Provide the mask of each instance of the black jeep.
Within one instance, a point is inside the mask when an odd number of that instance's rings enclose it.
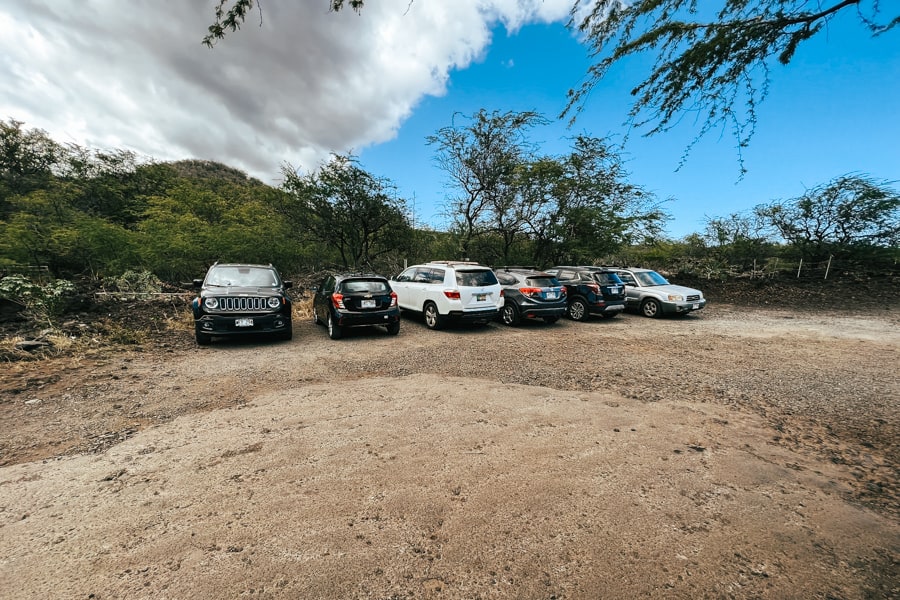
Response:
[[[216,263],[210,267],[204,279],[193,280],[194,287],[199,289],[199,296],[192,301],[196,340],[199,345],[209,344],[213,336],[223,336],[253,334],[271,334],[286,340],[292,338],[291,301],[285,291],[292,286],[292,281],[284,281],[275,267],[271,265]]]

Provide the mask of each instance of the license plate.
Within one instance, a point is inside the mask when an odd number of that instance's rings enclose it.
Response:
[[[693,309],[696,310],[700,308],[700,305],[698,304],[693,304]]]
[[[375,308],[376,304],[375,300],[373,299],[364,299],[362,300],[361,301],[361,308]]]
[[[235,327],[253,327],[254,323],[252,318],[240,318],[235,320]]]
[[[550,292],[546,292],[546,299],[553,300],[557,299],[557,292],[553,291],[548,291]]]
[[[476,301],[485,301],[487,297],[487,294],[476,294]]]

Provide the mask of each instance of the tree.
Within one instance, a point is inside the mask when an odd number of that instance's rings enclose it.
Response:
[[[53,171],[63,152],[62,146],[53,141],[43,130],[22,130],[22,122],[11,120],[0,122],[0,219],[8,212],[10,199],[14,196],[23,195],[47,186],[53,177]]]
[[[468,124],[444,127],[435,134],[427,137],[428,143],[436,147],[437,162],[449,177],[451,187],[460,193],[448,201],[447,210],[453,221],[453,228],[459,235],[463,257],[469,257],[471,243],[478,236],[492,232],[504,237],[508,248],[521,223],[512,213],[517,193],[515,180],[518,168],[527,162],[532,149],[525,133],[534,126],[546,122],[545,118],[534,112],[488,112],[482,109],[471,117]]]
[[[315,173],[298,175],[294,169],[286,168],[282,171],[285,177],[284,188],[288,195],[281,204],[279,210],[290,217],[292,227],[304,229],[326,248],[336,249],[343,267],[373,269],[377,263],[391,254],[408,250],[411,246],[412,229],[406,216],[408,212],[405,201],[392,195],[392,186],[386,181],[375,177],[361,168],[354,156],[333,155],[332,160]]]
[[[214,9],[215,19],[213,24],[208,27],[208,34],[203,38],[202,43],[211,49],[217,41],[224,38],[228,30],[233,32],[240,28],[241,24],[245,21],[248,14],[256,4],[262,20],[262,5],[260,0],[220,0]],[[345,3],[358,13],[364,4],[364,0],[329,0],[329,9],[336,12],[341,10]],[[229,8],[225,8],[230,2],[234,2]]]
[[[569,101],[562,115],[575,119],[591,92],[615,65],[634,55],[655,53],[655,61],[648,77],[631,91],[635,99],[628,118],[637,128],[648,127],[647,136],[670,130],[687,113],[699,113],[702,124],[694,143],[712,129],[730,128],[737,141],[738,152],[750,142],[757,119],[757,107],[767,94],[772,57],[785,66],[791,61],[799,45],[816,35],[839,12],[855,7],[860,23],[875,35],[880,35],[900,24],[900,15],[881,20],[880,0],[834,0],[830,3],[806,0],[727,0],[713,13],[708,3],[695,0],[576,0],[570,23],[585,35],[597,61],[590,67],[587,78],[580,88],[569,91]]]
[[[831,252],[847,253],[859,247],[895,247],[900,245],[900,193],[890,187],[893,182],[875,180],[867,176],[848,174],[809,190],[800,197],[756,207],[758,215],[769,222],[786,241],[799,249],[804,257],[823,260]]]

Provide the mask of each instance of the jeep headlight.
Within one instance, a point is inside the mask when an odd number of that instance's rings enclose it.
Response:
[[[208,309],[213,310],[217,309],[219,304],[217,298],[213,297],[208,297],[203,300],[204,307]]]
[[[281,303],[280,298],[276,297],[270,297],[268,300],[268,305],[270,309],[278,309]]]
[[[668,296],[668,300],[671,301],[679,302],[684,300],[684,296],[677,294],[669,294]]]

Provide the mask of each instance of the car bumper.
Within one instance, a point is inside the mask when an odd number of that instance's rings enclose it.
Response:
[[[665,314],[684,314],[704,308],[706,304],[706,299],[702,299],[698,301],[674,302],[666,302],[662,303],[662,309]]]
[[[291,318],[280,313],[273,314],[233,315],[218,315],[206,314],[195,320],[196,330],[209,335],[233,335],[271,333],[290,330],[291,324]],[[250,320],[252,324],[247,324],[245,320]]]
[[[558,306],[545,306],[524,304],[517,306],[519,313],[522,318],[543,318],[554,317],[559,318],[563,317],[566,313],[567,308],[565,303]]]
[[[624,301],[620,302],[612,302],[614,303],[606,302],[601,305],[589,305],[588,309],[591,315],[606,314],[614,314],[623,311],[625,307]]]
[[[383,325],[399,322],[400,318],[400,312],[399,307],[388,311],[379,311],[362,313],[360,312],[346,312],[336,311],[333,313],[337,325],[344,327]]]
[[[499,313],[499,307],[498,309],[494,309],[474,311],[450,311],[446,317],[452,322],[463,323],[487,323],[495,319]]]

